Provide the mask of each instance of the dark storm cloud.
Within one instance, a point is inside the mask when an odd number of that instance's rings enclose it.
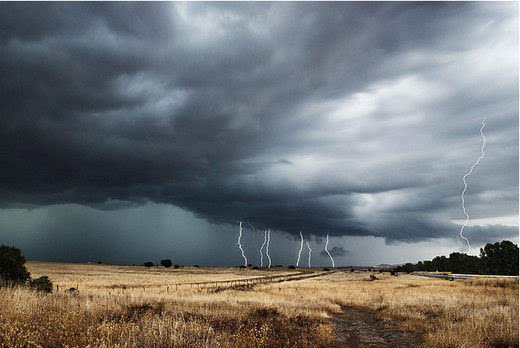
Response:
[[[330,254],[334,256],[346,256],[349,252],[342,247],[340,247],[334,246],[330,251],[329,249]],[[328,256],[327,252],[324,250],[320,252],[321,257],[322,256]]]
[[[510,240],[518,244],[519,235],[518,237],[518,227],[499,225],[488,225],[486,226],[470,226],[467,230],[467,234],[473,243],[477,245],[484,245],[487,243],[500,242],[504,240]]]
[[[79,3],[1,3],[0,8],[0,137],[0,204],[7,206],[77,203],[103,209],[115,209],[151,201],[179,206],[215,223],[234,223],[244,218],[255,225],[291,232],[299,228],[316,235],[368,235],[408,241],[457,235],[457,226],[450,221],[462,218],[458,199],[462,176],[475,159],[480,145],[478,135],[481,116],[488,115],[488,155],[471,179],[466,197],[471,213],[484,219],[517,214],[518,163],[517,7],[515,3]]]

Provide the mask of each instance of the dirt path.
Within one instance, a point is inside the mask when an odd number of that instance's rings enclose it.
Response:
[[[417,337],[410,333],[404,333],[398,330],[390,323],[386,323],[376,318],[373,312],[369,310],[353,307],[343,307],[343,313],[336,316],[332,321],[336,326],[335,341],[330,347],[416,347],[419,343]]]

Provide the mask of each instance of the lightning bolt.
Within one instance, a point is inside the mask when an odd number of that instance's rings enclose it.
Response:
[[[300,260],[303,247],[304,240],[301,231],[299,231],[301,239],[300,248],[298,254],[297,262],[296,263],[296,267],[298,267]]]
[[[329,235],[327,233],[325,248],[326,253],[327,253],[330,258],[332,263],[332,267],[335,267],[334,260],[329,252],[327,248],[328,248],[329,239]]]
[[[468,186],[466,180],[467,177],[471,175],[474,168],[478,165],[480,161],[485,155],[484,150],[486,142],[486,138],[484,135],[483,130],[485,127],[485,116],[482,122],[482,126],[480,129],[480,133],[483,139],[481,149],[481,153],[474,164],[472,165],[470,169],[463,177],[464,188],[461,194],[461,199],[462,203],[461,204],[463,212],[466,217],[465,223],[461,228],[459,233],[460,237],[466,241],[468,248],[468,255],[470,252],[471,248],[469,240],[464,236],[463,232],[469,221],[470,217],[465,208],[465,204],[464,195],[466,191]]]
[[[309,251],[308,256],[308,267],[311,268],[311,254],[312,250],[307,240],[306,243],[306,244]]]
[[[266,255],[268,259],[268,268],[272,267],[271,266],[271,259],[269,254],[270,236],[270,229],[268,229],[267,232],[267,238],[266,251]]]
[[[267,242],[267,230],[265,230],[264,233],[264,241],[260,249],[260,259],[261,265],[259,266],[263,267],[263,249]]]
[[[239,228],[239,234],[237,243],[240,250],[243,258],[244,258],[244,266],[247,266],[247,259],[245,255],[244,251],[242,248],[241,242],[242,232],[242,221],[240,221]]]

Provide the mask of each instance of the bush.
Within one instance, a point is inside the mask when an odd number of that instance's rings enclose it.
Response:
[[[153,262],[146,262],[145,261],[144,266],[148,268],[153,266],[154,265]]]
[[[179,269],[181,267],[177,264],[175,264],[174,267],[175,269]]]
[[[52,283],[47,276],[43,276],[33,280],[29,280],[29,284],[30,288],[36,291],[51,293],[53,288],[53,284]]]
[[[328,268],[323,268],[323,271],[330,271],[330,269]]]
[[[172,266],[172,261],[169,259],[164,259],[160,261],[161,265],[165,267],[166,268],[168,268]]]
[[[291,265],[287,268],[291,269],[295,269],[295,266],[293,265]]]
[[[23,284],[30,279],[30,274],[24,265],[26,261],[25,257],[22,255],[20,250],[14,247],[2,245],[0,248],[0,277],[4,282],[19,283]]]

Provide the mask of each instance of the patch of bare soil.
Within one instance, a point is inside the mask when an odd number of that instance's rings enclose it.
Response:
[[[332,320],[336,327],[335,334],[335,339],[331,347],[417,347],[421,341],[413,334],[409,332],[403,332],[397,329],[395,323],[385,321],[376,318],[374,312],[367,309],[352,307],[343,307],[343,313],[335,316]]]

